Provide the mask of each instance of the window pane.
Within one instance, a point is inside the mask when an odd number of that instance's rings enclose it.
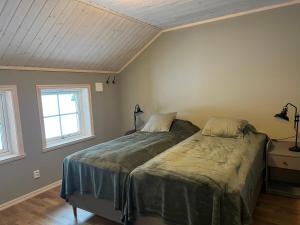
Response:
[[[59,94],[59,95],[60,113],[63,114],[73,113],[77,112],[77,108],[78,94],[76,93],[68,93],[66,94]]]
[[[44,118],[45,132],[46,139],[50,138],[57,137],[61,136],[60,127],[59,116],[55,117]]]
[[[7,143],[6,138],[5,120],[5,114],[4,109],[5,111],[5,106],[4,101],[5,103],[4,97],[5,99],[4,94],[0,94],[0,153],[2,153],[8,151]]]
[[[5,131],[4,127],[3,112],[2,107],[3,109],[2,101],[2,97],[0,94],[0,108],[1,106],[0,111],[0,153],[3,152],[4,147],[3,145],[3,141],[4,135],[3,135]]]
[[[2,152],[6,152],[8,149],[6,143],[5,125],[3,120],[0,119],[0,153]]]
[[[17,101],[17,88],[14,84],[13,86],[1,86],[0,89],[0,148],[1,146],[0,152],[2,156],[8,156],[12,159],[17,156],[24,155],[23,143],[22,138],[17,136],[21,133],[20,124],[17,122],[20,120],[19,116],[18,109],[14,103]]]
[[[44,121],[45,136],[43,141],[45,150],[52,147],[90,136],[93,134],[91,120],[90,104],[89,100],[90,94],[90,89],[86,86],[74,86],[68,85],[64,86],[58,85],[60,86],[48,86],[39,87],[39,91],[41,92],[41,98],[39,100],[43,110],[42,120]]]
[[[44,117],[49,116],[57,115],[59,114],[57,98],[57,95],[51,94],[52,95],[46,94],[44,95],[42,95],[42,101],[43,113]]]
[[[4,148],[2,139],[3,139],[2,131],[3,133],[2,124],[0,120],[0,154],[2,152]]]
[[[73,114],[71,115],[67,115],[61,116],[62,131],[63,135],[66,135],[74,133],[79,132],[78,120],[78,116],[77,114]]]

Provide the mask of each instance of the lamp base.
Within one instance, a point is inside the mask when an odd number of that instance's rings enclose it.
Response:
[[[296,146],[292,147],[290,147],[289,150],[295,152],[300,152],[300,147]]]

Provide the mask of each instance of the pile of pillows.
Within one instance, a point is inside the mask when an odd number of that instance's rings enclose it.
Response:
[[[202,131],[202,135],[207,136],[219,137],[230,138],[238,138],[243,137],[245,133],[246,133],[251,129],[255,132],[255,128],[249,124],[247,120],[236,119],[232,118],[215,117],[211,117],[206,123]],[[166,114],[161,113],[152,115],[141,131],[148,132],[166,132],[170,131],[171,126],[174,119],[176,119],[177,113],[175,112],[173,113],[164,113]]]

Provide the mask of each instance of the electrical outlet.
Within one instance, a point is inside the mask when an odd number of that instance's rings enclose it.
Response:
[[[40,178],[40,170],[37,170],[33,171],[33,178],[36,179]]]

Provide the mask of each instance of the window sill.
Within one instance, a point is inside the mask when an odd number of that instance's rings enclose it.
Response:
[[[69,141],[65,143],[62,143],[50,146],[44,147],[43,146],[42,152],[47,152],[59,149],[67,146],[72,145],[83,142],[93,139],[97,136],[93,135],[92,136],[82,137]]]
[[[0,164],[3,164],[18,160],[25,158],[25,155],[7,154],[9,155],[1,156],[0,157]]]

